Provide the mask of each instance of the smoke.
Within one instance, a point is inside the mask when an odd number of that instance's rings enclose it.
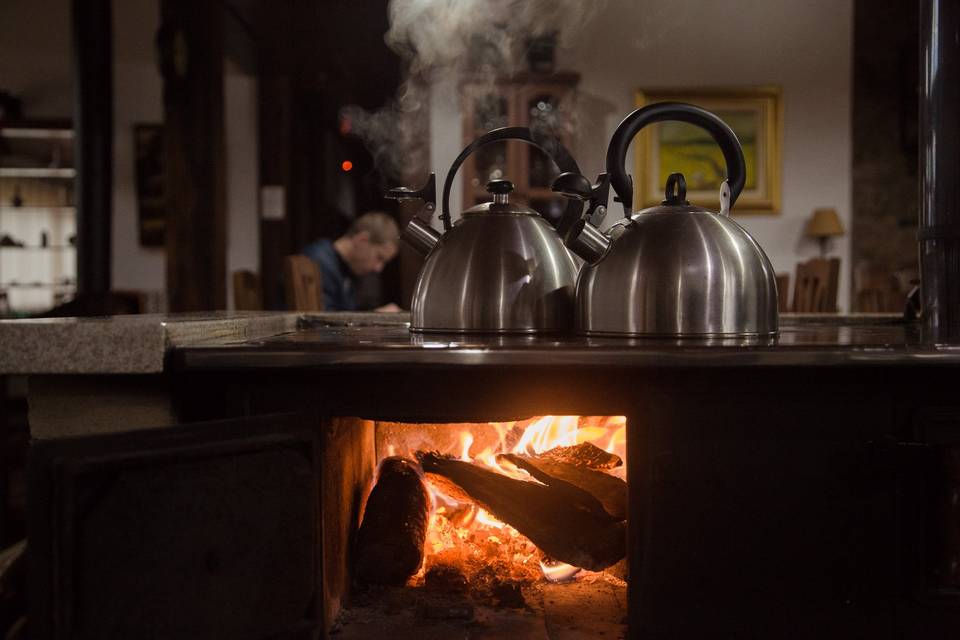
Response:
[[[606,5],[605,0],[391,0],[388,8],[390,27],[385,36],[385,43],[403,59],[405,77],[395,99],[384,109],[372,113],[355,106],[347,107],[342,114],[351,121],[353,131],[361,137],[383,173],[394,180],[425,172],[429,153],[425,143],[428,126],[425,108],[429,103],[430,82],[450,74],[470,79],[473,84],[493,84],[497,78],[513,75],[527,66],[526,53],[533,38],[554,35],[558,49],[570,48],[578,42],[584,28]]]

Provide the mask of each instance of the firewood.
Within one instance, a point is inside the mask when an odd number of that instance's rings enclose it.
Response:
[[[429,497],[418,466],[414,461],[400,457],[389,457],[381,463],[376,484],[370,494],[357,537],[355,576],[362,582],[376,584],[401,585],[417,571],[423,559],[425,538],[429,520]]]
[[[558,478],[586,491],[600,501],[606,511],[620,520],[626,519],[627,511],[627,484],[622,479],[600,471],[563,462],[543,456],[534,456],[510,454],[499,454],[497,460],[506,460],[525,470],[538,480],[548,485],[551,478]]]
[[[418,452],[417,456],[426,472],[443,476],[457,485],[480,506],[527,537],[545,553],[558,560],[591,570],[602,570],[625,557],[625,544],[626,522],[606,512],[600,502],[588,492],[559,478],[548,477],[544,483],[516,480],[474,464],[440,456],[436,453]]]
[[[621,458],[590,443],[585,442],[571,446],[557,446],[543,453],[539,457],[546,458],[580,467],[603,471],[618,467],[623,464]]]

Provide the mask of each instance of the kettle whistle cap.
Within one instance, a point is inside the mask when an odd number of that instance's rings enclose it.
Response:
[[[665,187],[665,198],[662,202],[663,205],[670,205],[677,206],[690,205],[686,198],[686,183],[685,178],[682,173],[677,172],[669,175]]]
[[[498,204],[508,204],[508,194],[514,190],[514,185],[511,181],[503,179],[490,180],[486,185],[486,190],[493,195],[493,203]]]

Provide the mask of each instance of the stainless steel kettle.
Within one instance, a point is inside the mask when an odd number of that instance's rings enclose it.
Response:
[[[540,148],[553,158],[561,171],[579,173],[576,163],[562,145],[554,139],[540,136],[523,127],[508,127],[489,132],[468,145],[455,160],[448,173],[444,184],[441,219],[445,230],[442,235],[431,226],[430,219],[436,207],[435,176],[431,175],[426,185],[418,191],[402,188],[391,190],[386,197],[396,199],[421,198],[425,204],[400,235],[404,240],[426,257],[414,290],[411,308],[411,331],[422,332],[488,333],[503,334],[571,331],[573,327],[573,307],[577,265],[553,227],[534,210],[509,201],[513,184],[507,180],[495,180],[486,184],[493,200],[468,209],[452,224],[449,209],[449,194],[456,172],[467,157],[481,147],[506,139],[520,140]],[[578,215],[582,206],[570,201],[565,217]]]
[[[567,220],[561,228],[567,246],[588,263],[580,271],[576,294],[577,329],[587,335],[615,335],[649,337],[770,337],[778,332],[778,300],[775,273],[763,249],[745,229],[728,216],[745,184],[746,171],[743,152],[734,132],[719,117],[697,106],[680,103],[658,103],[639,109],[625,118],[616,130],[607,149],[606,170],[593,185],[582,175],[567,172],[556,179],[552,188],[575,201],[588,202],[585,213]],[[670,120],[683,121],[706,129],[722,149],[728,174],[720,189],[720,213],[688,204],[685,181],[682,173],[671,174],[666,185],[666,195],[661,205],[632,213],[633,185],[624,168],[627,149],[634,136],[647,124]],[[610,183],[624,206],[624,217],[604,233],[595,226],[604,215]]]

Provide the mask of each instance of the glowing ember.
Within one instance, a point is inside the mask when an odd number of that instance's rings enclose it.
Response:
[[[570,580],[580,572],[580,568],[560,562],[541,560],[539,563],[544,576],[549,582],[564,582]]]
[[[457,493],[457,488],[444,483],[443,479],[428,474],[426,478],[433,504],[427,534],[424,564],[413,580],[422,581],[431,568],[453,567],[462,572],[469,582],[473,576],[491,572],[509,579],[533,581],[541,575],[551,582],[569,581],[582,572],[580,568],[549,559],[525,536],[470,501],[468,496]],[[620,465],[611,455],[609,466],[596,468],[624,479],[626,471],[626,420],[624,416],[543,416],[527,420],[469,425],[474,431],[465,428],[445,453],[462,461],[482,465],[498,473],[517,480],[539,482],[524,470],[505,458],[497,459],[498,454],[540,455],[559,447],[572,447],[586,443],[594,444],[597,457],[612,453],[625,463]],[[392,455],[397,448],[391,442],[386,448]],[[421,442],[420,449],[432,448]]]

